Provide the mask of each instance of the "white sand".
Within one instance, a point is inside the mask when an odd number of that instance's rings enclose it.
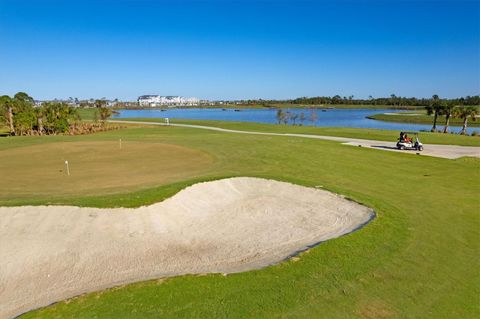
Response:
[[[136,209],[117,208],[113,209],[82,208],[66,206],[46,206],[0,207],[0,318],[12,317],[29,310],[84,293],[131,282],[190,273],[227,273],[244,271],[262,267],[278,262],[310,245],[349,233],[370,220],[374,213],[371,209],[325,191],[275,181],[256,178],[233,178],[197,184],[160,203]]]

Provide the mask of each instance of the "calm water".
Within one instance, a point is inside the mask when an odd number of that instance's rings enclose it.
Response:
[[[192,108],[187,109],[168,109],[164,111],[155,109],[133,110],[120,110],[120,114],[116,114],[113,118],[159,118],[182,119],[211,120],[216,120],[246,122],[273,123],[277,123],[276,116],[277,109],[241,109],[239,112],[232,109],[212,108],[208,109]],[[380,113],[393,112],[401,112],[396,110],[347,109],[327,109],[325,112],[320,109],[289,109],[290,112],[299,114],[303,112],[308,119],[312,111],[317,113],[318,120],[314,123],[306,120],[303,125],[310,125],[330,127],[344,127],[367,128],[395,130],[418,131],[422,130],[429,131],[432,125],[393,123],[367,119],[367,116]],[[450,130],[454,132],[459,132],[461,128],[452,126]],[[476,128],[471,128],[467,131],[470,133]],[[442,128],[442,122],[437,128]]]

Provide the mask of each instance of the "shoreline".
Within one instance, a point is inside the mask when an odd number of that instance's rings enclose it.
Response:
[[[426,118],[429,115],[423,114],[405,114],[397,113],[399,114],[389,113],[379,113],[366,117],[371,120],[380,121],[394,123],[415,124],[424,125],[433,125],[433,116]],[[463,124],[463,120],[456,118],[450,118],[449,128],[461,128]],[[437,124],[437,130],[442,130],[445,124],[445,117],[441,115],[438,117]],[[480,127],[480,122],[469,119],[468,124],[468,128],[475,128]]]

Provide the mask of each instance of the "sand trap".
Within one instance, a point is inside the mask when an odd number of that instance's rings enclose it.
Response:
[[[103,209],[62,206],[48,206],[0,207],[0,318],[11,317],[32,309],[84,293],[122,284],[154,278],[190,273],[225,273],[245,271],[262,267],[278,262],[310,245],[349,233],[370,220],[375,215],[371,209],[325,191],[269,180],[243,177],[196,184],[160,203],[135,209]]]

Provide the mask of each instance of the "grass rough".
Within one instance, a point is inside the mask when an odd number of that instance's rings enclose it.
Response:
[[[137,206],[164,199],[188,185],[199,181],[231,176],[254,176],[290,182],[310,187],[322,187],[374,208],[377,218],[360,231],[322,244],[304,253],[297,259],[256,271],[227,275],[186,276],[143,282],[85,295],[25,314],[22,318],[180,318],[190,317],[213,318],[304,318],[308,317],[353,318],[478,318],[480,314],[478,299],[480,292],[480,218],[478,213],[480,206],[480,160],[473,158],[451,160],[350,147],[335,142],[300,138],[233,134],[187,128],[132,127],[128,129],[85,136],[61,137],[70,142],[92,142],[117,140],[121,137],[133,141],[174,144],[203,152],[216,159],[210,170],[192,178],[135,191],[126,188],[123,193],[91,196],[64,195],[55,199],[56,203],[106,207],[118,205]],[[5,150],[57,142],[59,137],[45,138],[27,137],[15,139],[0,139],[0,149]],[[20,204],[49,202],[50,198],[24,199],[10,193],[11,201]],[[227,123],[247,130],[262,126]],[[333,129],[344,135],[352,134],[350,130]],[[265,129],[286,129],[286,127],[264,126]],[[386,136],[391,133],[377,132],[377,136]],[[326,132],[320,128],[304,128]]]

